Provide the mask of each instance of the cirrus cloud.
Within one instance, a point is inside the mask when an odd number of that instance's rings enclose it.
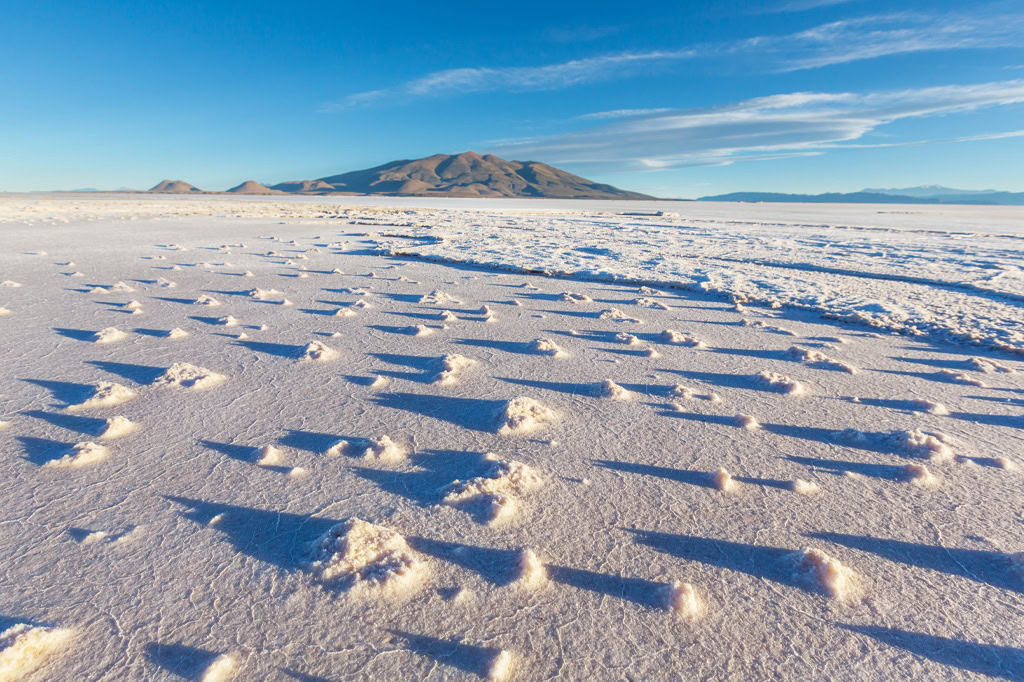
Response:
[[[904,119],[968,112],[978,109],[1024,103],[1024,79],[969,85],[959,85],[862,93],[788,93],[750,99],[719,107],[691,110],[670,110],[618,120],[589,129],[552,136],[498,142],[491,151],[512,158],[542,158],[549,163],[600,166],[619,169],[658,169],[694,165],[723,165],[745,160],[814,155],[835,148],[902,145],[906,142],[866,145],[855,142],[887,124]],[[954,140],[986,139],[986,135]]]

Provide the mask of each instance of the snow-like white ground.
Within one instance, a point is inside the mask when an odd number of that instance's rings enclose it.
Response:
[[[653,679],[960,679],[981,676],[1024,680],[1024,491],[1024,211],[1018,208],[281,198],[17,195],[0,202],[0,526],[0,679]]]

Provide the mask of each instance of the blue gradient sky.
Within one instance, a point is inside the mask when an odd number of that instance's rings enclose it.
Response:
[[[166,177],[185,179],[204,189],[224,189],[248,178],[266,182],[311,178],[439,152],[477,151],[551,163],[594,179],[662,196],[685,197],[740,190],[808,192],[931,184],[1024,191],[1024,2],[873,2],[846,0],[767,0],[763,2],[679,2],[351,3],[213,2],[194,6],[163,2],[15,2],[0,24],[0,190],[147,187]]]

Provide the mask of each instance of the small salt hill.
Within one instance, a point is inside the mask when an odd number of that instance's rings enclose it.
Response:
[[[172,193],[177,194],[198,193],[203,191],[196,187],[182,180],[169,180],[165,179],[147,191],[154,193]]]
[[[258,195],[283,194],[281,190],[276,190],[255,181],[249,180],[227,190],[228,193],[237,194]]]
[[[509,161],[490,154],[482,156],[472,151],[454,155],[438,154],[418,160],[398,160],[377,167],[321,178],[319,182],[329,185],[330,189],[290,189],[284,185],[303,186],[303,183],[283,183],[273,187],[290,191],[324,193],[332,192],[418,196],[484,197],[534,197],[588,199],[651,199],[649,196],[594,182],[546,164],[534,161]]]

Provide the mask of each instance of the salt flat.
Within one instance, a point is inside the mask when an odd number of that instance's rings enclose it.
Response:
[[[596,202],[22,195],[0,198],[0,405],[2,468],[0,679],[518,679],[831,679],[1024,677],[1024,547],[1020,466],[1024,465],[1024,210],[1002,207],[701,204],[674,202]]]

